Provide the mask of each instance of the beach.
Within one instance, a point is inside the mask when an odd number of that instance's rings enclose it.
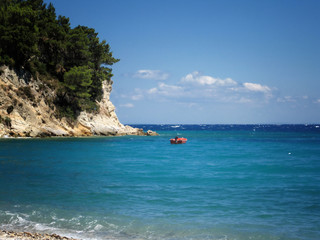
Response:
[[[3,240],[9,239],[29,240],[75,240],[77,239],[60,236],[56,234],[42,234],[38,233],[22,232],[15,232],[11,231],[1,230],[0,233],[0,239]]]

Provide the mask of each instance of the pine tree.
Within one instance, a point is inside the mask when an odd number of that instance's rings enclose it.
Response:
[[[53,84],[58,93],[56,103],[59,109],[70,109],[66,112],[75,114],[79,110],[92,110],[96,109],[95,101],[101,99],[102,93],[102,81],[106,80],[110,81],[112,76],[112,69],[109,67],[120,60],[113,57],[109,45],[105,40],[101,41],[93,28],[89,28],[85,26],[70,27],[69,18],[62,16],[56,16],[55,8],[51,3],[47,5],[41,0],[0,0],[0,65],[6,65],[16,68],[23,68],[30,71],[34,76],[45,75],[56,79],[56,84]]]

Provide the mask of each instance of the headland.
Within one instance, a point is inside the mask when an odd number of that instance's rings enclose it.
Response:
[[[120,122],[115,112],[115,107],[110,100],[110,95],[112,88],[112,80],[106,80],[102,82],[102,89],[103,93],[100,101],[96,101],[97,110],[92,112],[84,111],[79,112],[76,119],[70,119],[63,117],[57,115],[57,107],[54,103],[58,92],[48,84],[40,79],[36,79],[26,71],[20,70],[13,70],[6,66],[1,66],[0,71],[0,137],[49,137],[53,136],[64,137],[99,136],[117,136],[130,135],[153,136],[158,134],[150,130],[145,132],[141,129],[125,125]]]

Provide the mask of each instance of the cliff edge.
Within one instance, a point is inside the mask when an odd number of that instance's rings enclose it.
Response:
[[[56,115],[56,108],[54,101],[56,94],[49,85],[38,79],[34,79],[31,75],[24,71],[14,71],[3,65],[0,69],[0,137],[12,136],[13,137],[35,137],[58,136],[87,136],[100,135],[109,136],[132,135],[158,135],[154,132],[150,131],[146,133],[141,129],[135,128],[121,124],[115,112],[115,108],[110,99],[110,93],[112,89],[112,81],[103,81],[103,96],[101,101],[97,102],[99,109],[96,113],[80,112],[76,120],[72,121],[65,118],[58,118]]]

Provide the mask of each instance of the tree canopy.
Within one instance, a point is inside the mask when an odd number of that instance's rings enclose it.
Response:
[[[56,102],[60,107],[68,107],[72,106],[73,111],[90,110],[87,106],[94,106],[95,100],[100,99],[102,94],[102,80],[110,80],[113,75],[110,66],[119,61],[119,59],[114,58],[109,45],[105,40],[101,41],[94,29],[84,26],[70,27],[70,19],[64,16],[57,16],[54,7],[51,3],[47,5],[41,0],[0,0],[0,65],[7,65],[13,68],[23,68],[31,72],[34,76],[39,75],[45,75],[57,79],[60,93]]]

